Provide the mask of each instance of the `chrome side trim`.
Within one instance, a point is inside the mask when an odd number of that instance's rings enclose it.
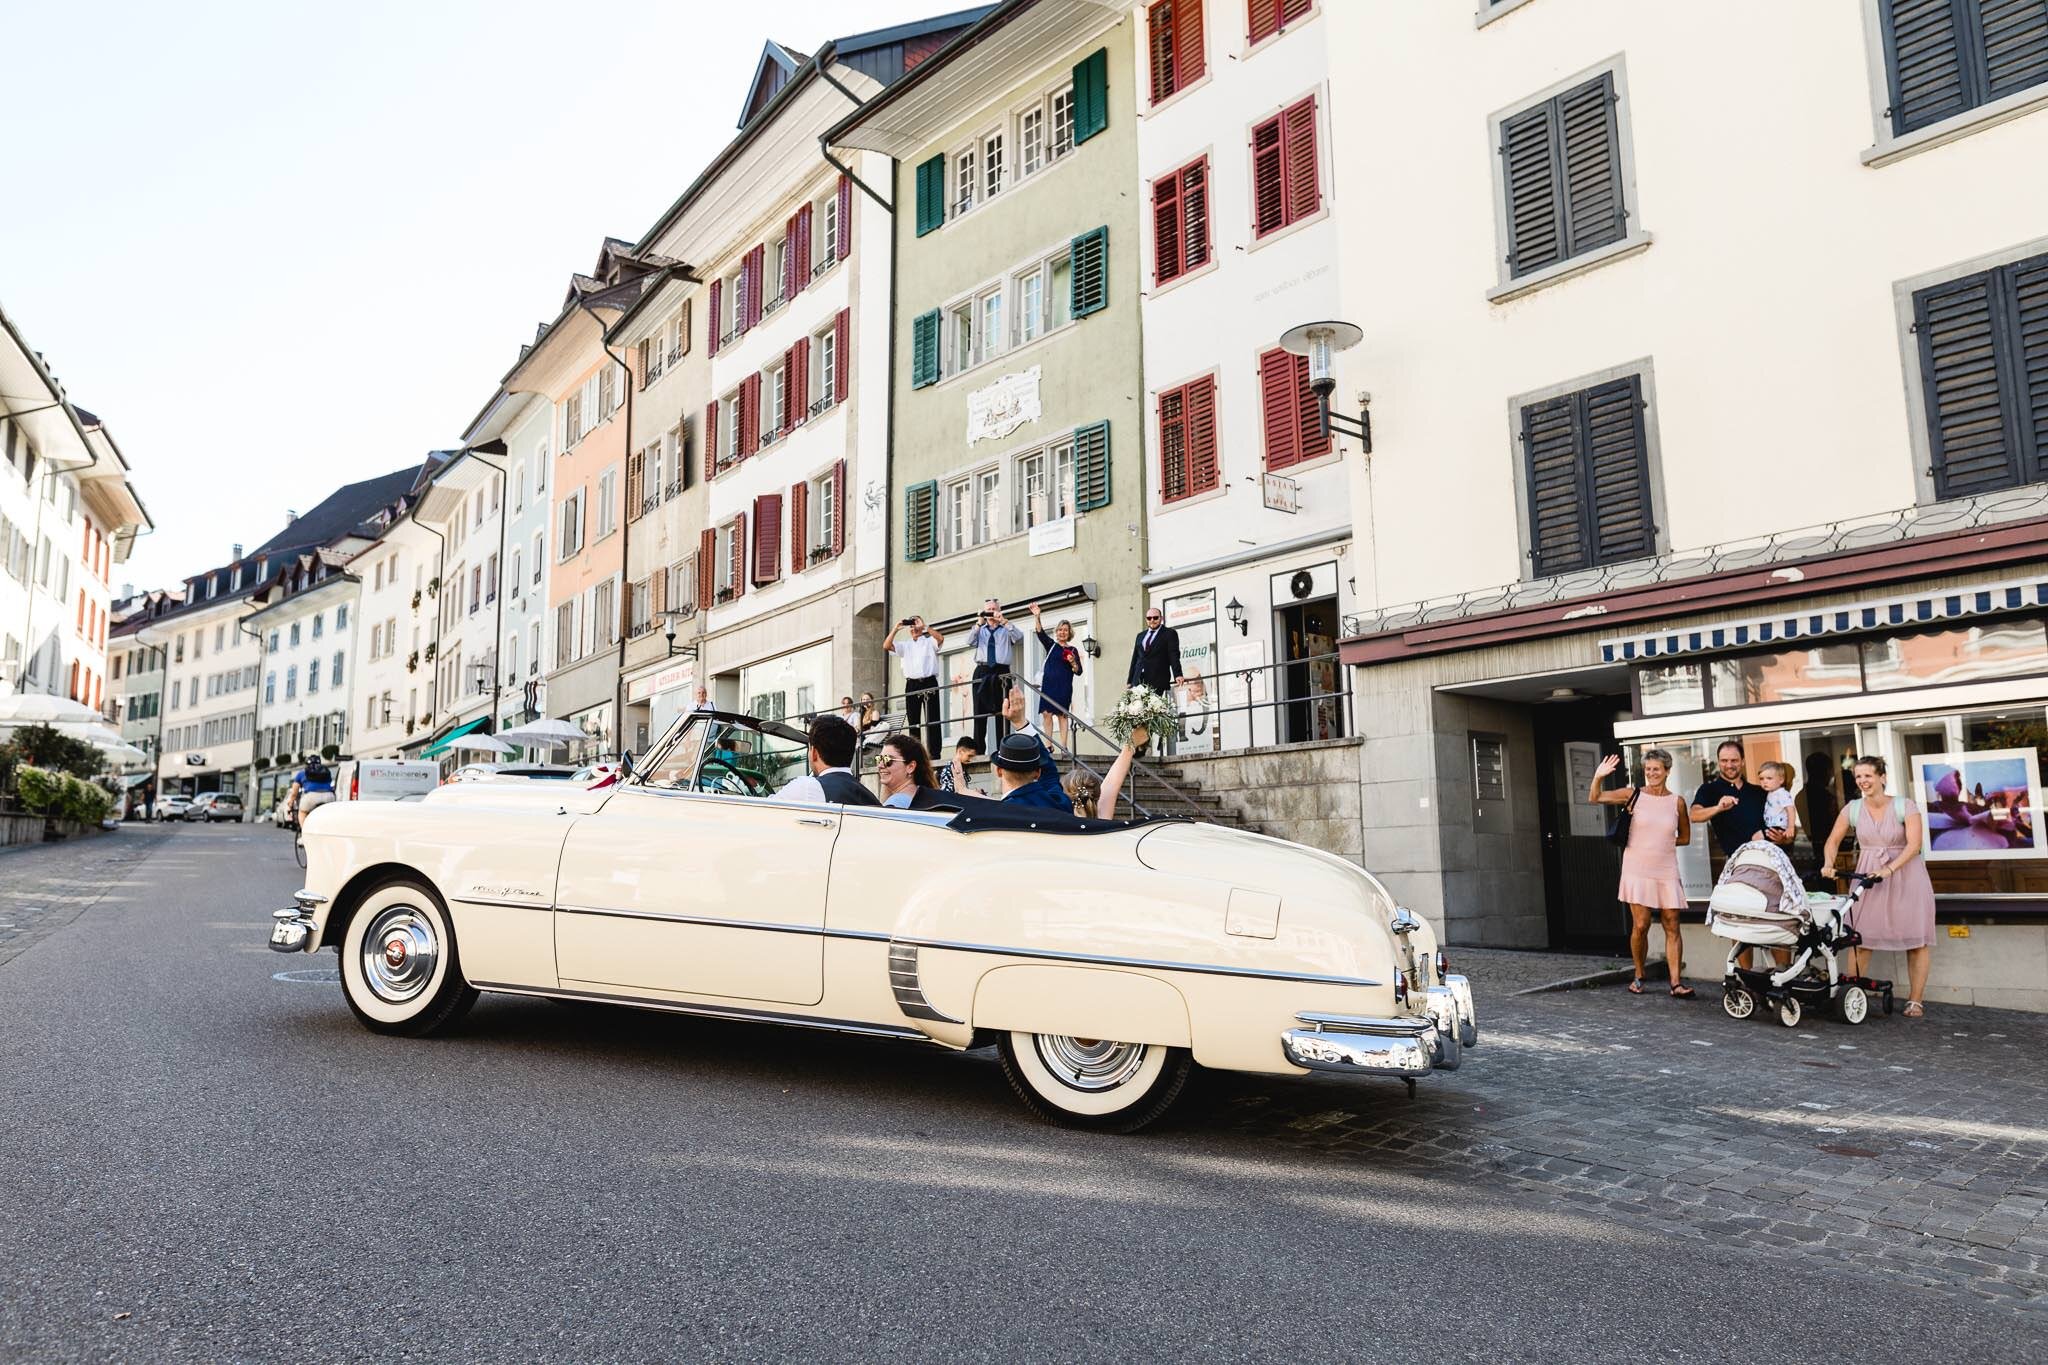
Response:
[[[891,988],[899,1007],[907,1017],[957,1024],[965,1022],[936,1010],[922,993],[918,967],[918,947],[914,944],[892,941],[888,952],[888,969]]]
[[[544,900],[539,901],[470,895],[449,896],[452,902],[476,905],[484,905],[547,912],[555,908]]]
[[[1123,967],[1135,967],[1192,973],[1322,984],[1371,987],[1386,984],[1378,980],[1337,976],[1109,955],[1063,952],[1052,950],[926,939],[897,938],[890,941],[927,948]]]
[[[561,988],[543,988],[473,979],[469,984],[479,990],[535,997],[581,1000],[743,1022],[767,1023],[856,1035],[931,1042],[926,1034],[912,1028],[736,1007],[689,1004],[653,998]]]
[[[732,919],[655,911],[612,909],[571,905],[556,905],[555,909],[560,912],[603,917],[649,920],[679,924],[819,936],[825,936],[828,932],[822,926]]]

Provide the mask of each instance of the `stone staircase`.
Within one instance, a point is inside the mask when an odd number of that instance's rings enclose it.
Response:
[[[1160,818],[1179,816],[1256,832],[1260,829],[1218,795],[1204,790],[1200,780],[1191,775],[1186,767],[1167,757],[1146,763],[1148,771],[1134,770],[1124,787],[1120,809],[1129,814],[1125,801],[1135,801]],[[996,786],[990,765],[983,761],[968,768],[969,781],[978,788],[992,792]],[[1097,774],[1107,772],[1113,756],[1089,754],[1088,765]],[[1057,760],[1063,783],[1078,767],[1071,757],[1061,753]]]

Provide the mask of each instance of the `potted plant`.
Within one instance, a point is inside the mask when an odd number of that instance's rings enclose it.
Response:
[[[413,651],[409,656],[406,663],[406,668],[408,672],[416,672],[420,661],[419,651]]]
[[[441,584],[441,578],[437,576],[428,581],[426,589],[429,596],[437,597],[439,588]]]
[[[422,595],[419,590],[415,590],[410,599],[410,605],[412,609],[416,611],[420,606],[422,601]]]
[[[430,642],[426,647],[424,653],[424,660],[431,662],[437,657],[438,650],[438,646],[437,642]]]

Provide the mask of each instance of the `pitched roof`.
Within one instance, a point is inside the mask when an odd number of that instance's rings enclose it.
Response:
[[[297,517],[253,552],[257,556],[287,550],[302,550],[321,545],[346,534],[412,491],[422,471],[422,464],[414,463],[388,474],[346,485],[334,491],[309,511]]]

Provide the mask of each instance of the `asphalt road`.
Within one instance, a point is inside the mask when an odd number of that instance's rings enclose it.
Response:
[[[488,997],[454,1034],[423,1043],[381,1038],[356,1025],[333,979],[333,956],[281,958],[262,947],[268,914],[299,882],[286,838],[264,829],[225,827],[122,832],[155,850],[123,864],[98,902],[0,965],[0,1358],[37,1360],[1038,1359],[1594,1360],[1659,1358],[2040,1361],[2048,1345],[2040,1320],[1987,1304],[1677,1236],[1571,1202],[1344,1150],[1306,1150],[1241,1123],[1245,1087],[1213,1079],[1165,1127],[1124,1139],[1040,1127],[1018,1108],[989,1057],[825,1035]],[[1351,1111],[1405,1105],[1398,1086],[1344,1090]],[[0,883],[50,863],[41,851],[0,862]]]

